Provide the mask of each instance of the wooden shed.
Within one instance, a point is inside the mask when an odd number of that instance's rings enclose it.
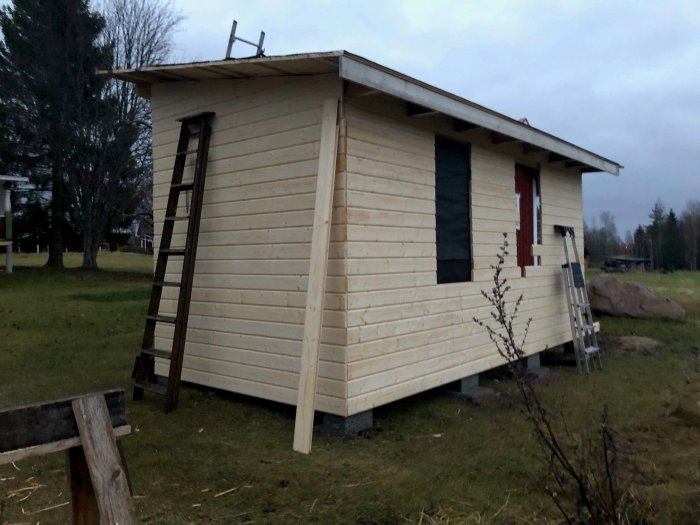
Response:
[[[621,165],[545,132],[346,51],[157,66],[112,72],[114,77],[137,84],[142,95],[150,99],[153,115],[154,201],[155,233],[160,234],[182,116],[205,111],[215,111],[182,377],[185,381],[289,404],[297,404],[316,197],[324,102],[337,105],[337,138],[332,212],[315,409],[346,419],[375,407],[482,372],[503,363],[486,334],[471,319],[488,316],[489,308],[479,291],[491,287],[495,257],[504,231],[516,247],[506,261],[511,287],[524,294],[523,317],[534,317],[525,351],[531,355],[572,340],[561,272],[564,255],[554,224],[567,224],[582,233],[582,175],[588,172],[619,173]],[[159,326],[156,342],[167,347],[173,331]],[[165,291],[162,312],[173,310],[175,295]]]

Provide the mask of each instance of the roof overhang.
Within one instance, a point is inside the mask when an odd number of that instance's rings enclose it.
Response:
[[[559,155],[566,159],[579,162],[596,170],[618,175],[622,166],[617,163],[526,124],[473,103],[460,97],[366,60],[358,56],[345,53],[340,56],[340,73],[341,78],[396,97],[406,101],[475,125]]]
[[[548,153],[549,162],[563,162],[565,167],[574,167],[584,172],[606,172],[618,176],[622,166],[618,163],[519,121],[423,82],[346,51],[264,57],[154,66],[137,69],[97,72],[99,74],[135,83],[140,87],[142,93],[149,93],[150,84],[162,82],[237,79],[259,77],[305,75],[337,73],[342,79],[365,87],[373,93],[381,93],[401,99],[425,114],[442,114],[454,119],[460,129],[482,128],[491,131],[494,143],[522,143],[528,151]]]

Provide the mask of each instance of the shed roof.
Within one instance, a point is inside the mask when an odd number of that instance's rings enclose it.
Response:
[[[336,73],[343,79],[379,93],[385,93],[405,101],[411,105],[409,110],[424,114],[431,113],[443,114],[453,118],[457,129],[483,128],[491,131],[493,142],[521,142],[531,151],[547,152],[550,162],[562,162],[567,167],[579,169],[583,172],[601,171],[618,175],[622,165],[567,141],[451,93],[346,51],[327,52],[188,63],[151,66],[142,68],[98,72],[104,75],[142,85],[148,85],[161,82],[186,81],[197,81],[276,76],[289,76]]]

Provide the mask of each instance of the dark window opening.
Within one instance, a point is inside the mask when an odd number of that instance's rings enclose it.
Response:
[[[437,284],[471,281],[472,267],[470,199],[470,145],[436,136],[435,145],[436,242],[437,264]]]
[[[515,170],[515,185],[516,207],[519,216],[516,226],[517,264],[522,270],[524,276],[524,267],[539,264],[539,257],[532,254],[532,246],[542,244],[542,217],[539,174],[536,170],[516,165]]]

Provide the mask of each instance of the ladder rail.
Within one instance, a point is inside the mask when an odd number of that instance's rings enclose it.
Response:
[[[167,259],[165,255],[170,248],[174,226],[172,221],[164,221],[159,247],[159,250],[154,273],[154,282],[160,282],[165,280],[165,276],[167,269]],[[148,315],[157,315],[160,305],[162,294],[162,288],[158,289],[153,287],[148,309]],[[184,172],[186,158],[176,158],[172,177],[171,186],[181,183]],[[147,320],[142,343],[142,348],[152,347],[154,343],[155,324]],[[176,192],[170,191],[166,207],[166,216],[174,216],[176,212],[178,203],[179,196]],[[186,147],[190,138],[189,130],[183,123],[177,148]]]
[[[586,305],[584,311],[586,319],[586,324],[593,326],[594,323],[588,293],[585,285],[580,288],[580,292],[582,303]],[[580,259],[578,249],[576,243],[576,239],[573,227],[570,231],[571,240],[576,262],[580,264]],[[593,328],[588,335],[591,341],[591,346],[599,349],[596,333]],[[598,363],[599,369],[602,369],[602,359],[599,350],[595,353]]]
[[[593,323],[593,319],[576,241],[575,232],[573,227],[554,225],[555,231],[561,235],[563,244],[563,249],[566,262],[562,267],[573,343],[577,368],[580,374],[585,369],[586,373],[590,373],[590,359],[597,359],[598,368],[602,370],[602,361]],[[572,246],[570,253],[568,244],[570,239]],[[571,256],[573,255],[574,263]]]
[[[207,117],[203,117],[201,124],[194,178],[195,182],[192,192],[186,244],[188,252],[184,258],[180,290],[176,317],[178,321],[175,328],[166,396],[166,413],[172,411],[177,405],[179,396],[181,372],[182,370],[191,297],[198,242],[199,230],[206,177],[206,172],[211,129]]]
[[[562,268],[563,273],[563,277],[566,282],[564,287],[565,289],[567,301],[567,305],[569,312],[569,317],[571,333],[575,335],[576,331],[574,317],[574,300],[571,293],[569,272],[567,268]],[[577,369],[578,372],[581,373],[581,362],[579,357],[580,353],[579,349],[580,345],[578,339],[574,337],[572,342],[574,346],[574,351]]]
[[[211,120],[214,116],[214,112],[205,112],[180,119],[181,126],[162,231],[141,349],[135,360],[132,376],[134,380],[134,400],[142,399],[145,390],[165,395],[165,412],[169,412],[177,406],[179,394],[196,258],[211,133]],[[178,205],[183,192],[191,192],[188,217],[181,218],[188,221],[184,248],[170,249],[176,221]],[[155,324],[161,322],[173,323],[175,328],[170,352],[155,349]],[[176,316],[159,314],[162,292],[164,286],[179,287]],[[183,257],[179,281],[165,281],[170,256]],[[170,360],[166,384],[159,383],[155,373],[155,357]],[[196,153],[193,182],[182,183],[187,159],[190,153]],[[190,143],[195,136],[199,139],[196,149],[189,150]]]

